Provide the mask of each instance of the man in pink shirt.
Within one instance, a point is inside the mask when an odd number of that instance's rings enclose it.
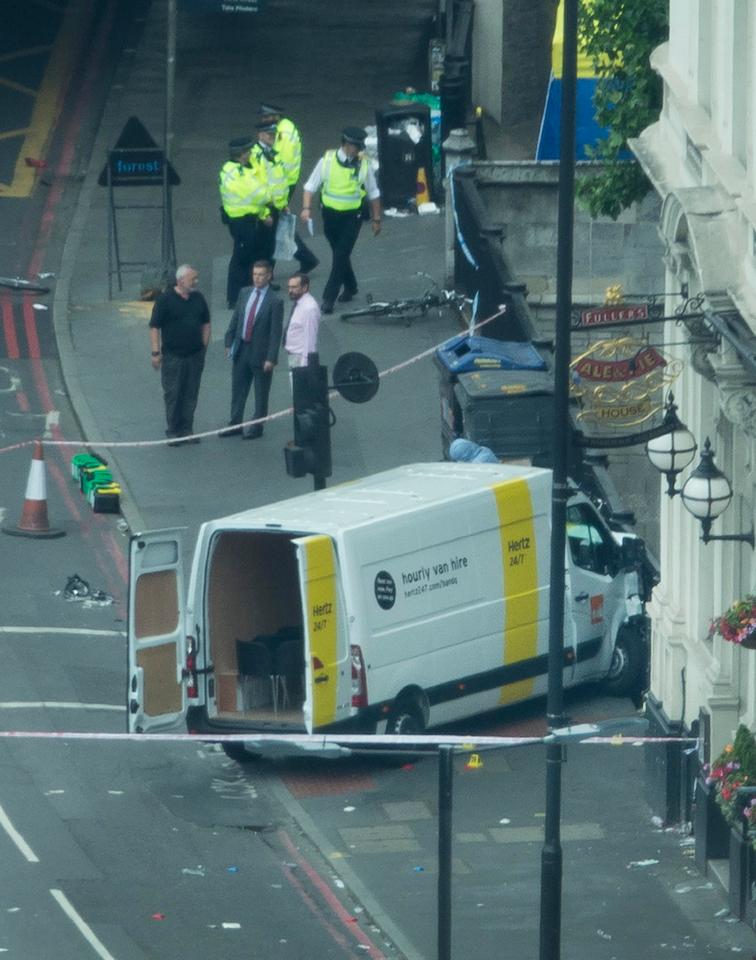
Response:
[[[308,354],[317,352],[317,338],[321,312],[316,300],[309,292],[309,278],[305,273],[297,272],[288,279],[288,293],[293,306],[285,336],[284,347],[288,357],[289,370],[307,365]]]

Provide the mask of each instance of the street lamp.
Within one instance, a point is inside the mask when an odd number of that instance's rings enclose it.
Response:
[[[733,492],[730,480],[714,465],[714,455],[709,438],[706,439],[699,463],[680,489],[675,486],[677,476],[691,463],[697,449],[697,444],[692,434],[677,416],[673,396],[670,392],[666,404],[663,425],[669,426],[669,431],[649,441],[646,445],[646,453],[652,464],[667,477],[667,493],[670,498],[679,494],[686,509],[702,523],[702,534],[701,539],[704,544],[715,541],[747,542],[754,549],[754,527],[747,533],[716,535],[710,533],[712,522],[726,510],[732,500]]]
[[[713,540],[747,542],[754,549],[754,530],[753,525],[748,533],[717,535],[710,535],[712,521],[725,511],[731,502],[733,493],[730,481],[713,463],[714,452],[707,436],[699,464],[685,483],[681,491],[681,498],[686,509],[701,522],[703,530],[701,539],[706,544]]]
[[[667,432],[647,442],[645,449],[650,462],[666,476],[668,485],[667,494],[671,497],[680,492],[675,486],[677,475],[690,464],[697,450],[697,444],[694,437],[683,423],[679,420],[673,394],[670,391],[665,406],[665,413],[662,426],[669,428]]]

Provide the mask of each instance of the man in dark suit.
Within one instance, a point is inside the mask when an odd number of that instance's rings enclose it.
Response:
[[[268,400],[274,366],[277,362],[282,335],[283,313],[283,302],[270,286],[272,267],[268,261],[259,260],[253,264],[251,273],[252,285],[241,289],[224,338],[228,358],[233,360],[230,429],[219,434],[222,438],[243,433],[240,426],[244,419],[244,409],[252,383],[254,384],[255,406],[253,419],[265,418],[268,411]],[[256,424],[243,431],[244,439],[253,439],[263,436],[263,424]]]

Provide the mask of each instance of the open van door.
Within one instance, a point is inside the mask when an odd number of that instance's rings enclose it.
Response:
[[[322,534],[294,540],[298,560],[305,643],[305,692],[304,715],[307,732],[310,733],[351,716],[351,663],[344,606],[338,581],[335,550],[331,538]]]
[[[129,732],[143,733],[172,725],[186,715],[186,690],[182,675],[185,642],[184,591],[182,560],[182,530],[172,529],[137,535],[131,538],[128,615],[128,678],[127,707]]]

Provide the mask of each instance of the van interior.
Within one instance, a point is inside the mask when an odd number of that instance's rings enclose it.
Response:
[[[242,721],[257,724],[291,725],[298,729],[304,729],[305,665],[304,633],[296,548],[289,533],[251,531],[219,532],[212,541],[207,586],[207,664],[214,668],[216,719]],[[212,718],[212,703],[209,699],[208,712]]]

